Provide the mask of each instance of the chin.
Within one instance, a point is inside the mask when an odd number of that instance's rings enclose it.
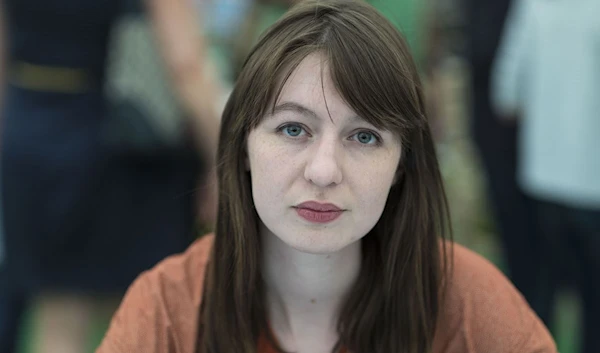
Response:
[[[281,239],[290,247],[300,252],[317,255],[323,255],[335,253],[354,243],[348,239],[333,239],[329,238],[321,239],[316,239],[312,236],[301,236],[293,239]]]

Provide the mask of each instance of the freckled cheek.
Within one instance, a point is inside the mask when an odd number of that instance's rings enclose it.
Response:
[[[276,151],[269,149],[256,150],[256,152],[253,159],[251,159],[251,175],[254,182],[255,192],[263,193],[263,195],[270,195],[277,198],[285,181],[286,177],[290,170],[290,165],[292,161]]]
[[[365,190],[365,194],[361,198],[363,201],[363,206],[366,210],[373,211],[379,210],[383,208],[387,199],[389,192],[389,187],[383,183],[379,183],[373,182],[368,189]]]
[[[364,208],[376,212],[384,207],[392,184],[396,169],[390,167],[382,168],[373,167],[369,168],[365,168],[361,176],[361,185],[360,197]]]

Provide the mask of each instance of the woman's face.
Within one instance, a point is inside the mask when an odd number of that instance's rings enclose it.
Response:
[[[263,121],[248,135],[248,167],[251,175],[253,200],[264,230],[272,233],[292,248],[309,253],[330,253],[335,252],[359,240],[373,228],[382,214],[400,160],[401,148],[399,139],[391,132],[377,129],[358,116],[344,101],[334,87],[327,68],[320,54],[312,54],[303,60],[287,81],[277,102],[274,114],[264,117]]]

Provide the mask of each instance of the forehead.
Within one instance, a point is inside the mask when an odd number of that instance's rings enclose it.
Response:
[[[318,113],[336,114],[347,115],[349,114],[356,115],[353,110],[345,101],[336,88],[331,78],[329,66],[324,55],[317,53],[312,53],[302,60],[296,68],[294,69],[285,83],[275,105],[276,106],[285,103],[292,102],[300,104],[314,110]]]

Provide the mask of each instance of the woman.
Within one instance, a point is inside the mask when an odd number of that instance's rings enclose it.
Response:
[[[140,162],[115,156],[104,138],[108,114],[104,86],[110,34],[124,1],[34,0],[0,0],[3,16],[1,43],[8,43],[1,59],[6,69],[1,81],[6,81],[2,102],[2,190],[6,251],[0,271],[0,352],[11,352],[16,330],[25,305],[35,304],[38,337],[34,340],[36,352],[84,352],[96,311],[111,317],[123,293],[140,272],[151,267],[164,257],[184,250],[192,242],[196,213],[196,199],[193,192],[198,180],[198,154],[202,153],[209,164],[214,159],[219,122],[214,104],[217,93],[204,71],[204,51],[191,1],[187,0],[174,1],[146,0],[145,4],[172,84],[193,126],[198,147],[197,151],[178,151],[167,158],[148,158]]]
[[[511,284],[489,263],[460,246],[441,240],[450,233],[445,197],[430,131],[424,112],[423,99],[417,71],[402,37],[385,18],[364,2],[345,0],[301,2],[269,29],[250,54],[224,112],[218,154],[219,207],[216,234],[202,238],[181,255],[168,259],[137,279],[123,301],[97,353],[136,352],[214,353],[219,352],[436,352],[556,352],[549,333]]]

